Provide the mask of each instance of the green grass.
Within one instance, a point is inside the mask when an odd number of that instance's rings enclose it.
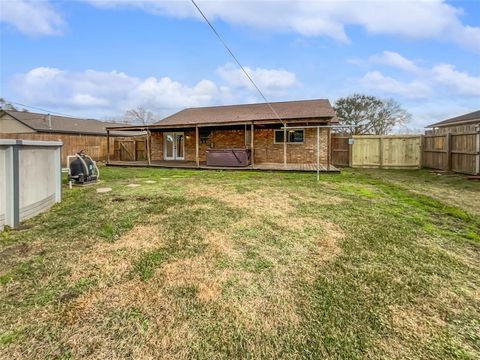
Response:
[[[439,176],[429,171],[359,170],[348,169],[337,175],[324,174],[317,184],[313,174],[117,168],[102,168],[102,181],[100,185],[63,191],[63,201],[49,211],[26,222],[22,230],[8,229],[0,234],[0,358],[199,358],[316,358],[353,359],[361,358],[411,358],[474,359],[480,356],[480,184],[457,176]],[[111,193],[96,194],[95,187],[111,186]],[[135,188],[125,187],[129,183],[142,184]]]

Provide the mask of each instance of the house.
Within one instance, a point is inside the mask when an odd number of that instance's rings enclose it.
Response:
[[[423,165],[426,167],[475,175],[480,175],[480,110],[465,114],[437,122],[427,126],[430,130],[426,131],[423,141]]]
[[[334,110],[327,99],[309,100],[220,106],[189,108],[176,113],[152,125],[145,127],[122,127],[117,130],[130,131],[138,131],[143,129],[147,130],[147,162],[128,163],[108,160],[108,165],[128,165],[173,167],[224,168],[238,167],[247,169],[298,170],[314,171],[318,168],[325,170],[338,170],[330,165],[330,142],[331,126],[338,123]],[[221,165],[225,157],[230,157],[231,163]],[[108,133],[115,128],[107,128]],[[244,163],[244,157],[248,157],[248,161]]]
[[[444,120],[428,125],[427,128],[431,128],[434,133],[459,133],[472,132],[477,130],[480,125],[480,110],[476,111],[465,114]]]
[[[38,140],[59,141],[63,141],[62,154],[62,163],[66,165],[66,157],[75,153],[83,149],[95,160],[102,161],[106,160],[107,142],[107,137],[106,126],[112,128],[119,125],[119,124],[91,119],[85,119],[52,115],[22,111],[4,110],[0,110],[0,138],[31,140]],[[117,139],[139,135],[139,133],[131,133],[127,134],[113,131],[109,135]],[[113,143],[110,147],[112,157],[115,155]]]

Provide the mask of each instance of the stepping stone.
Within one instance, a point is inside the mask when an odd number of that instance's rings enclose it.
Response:
[[[145,180],[147,181],[143,181],[148,184],[152,184],[156,183],[156,181],[150,180]]]
[[[98,193],[106,193],[111,191],[113,189],[111,188],[106,187],[104,188],[97,188],[96,191]]]
[[[142,186],[139,184],[128,184],[127,187],[131,187],[132,188]]]

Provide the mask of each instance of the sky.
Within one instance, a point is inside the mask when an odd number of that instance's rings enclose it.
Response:
[[[198,4],[266,96],[271,101],[328,98],[333,104],[337,98],[359,93],[394,99],[413,115],[404,131],[416,131],[433,122],[480,109],[480,0],[458,1],[431,0],[427,1],[215,1],[197,0]],[[0,96],[10,101],[69,115],[101,119],[108,119],[119,116],[129,109],[141,106],[163,117],[187,107],[259,102],[263,100],[249,82],[189,0],[170,1],[136,0],[101,0],[55,1],[1,0],[0,8]]]

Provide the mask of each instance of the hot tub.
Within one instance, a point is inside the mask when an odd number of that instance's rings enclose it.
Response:
[[[250,149],[240,148],[229,148],[227,149],[208,149],[206,152],[206,158],[207,166],[213,166],[236,167],[247,167],[250,163],[250,156],[251,152]]]

